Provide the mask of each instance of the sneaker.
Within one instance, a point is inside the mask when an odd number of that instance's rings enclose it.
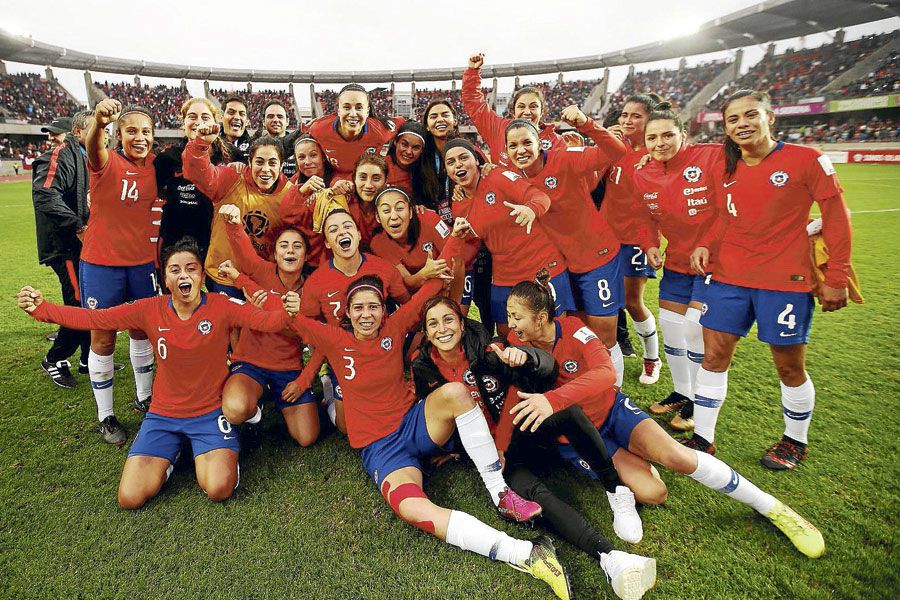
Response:
[[[570,600],[573,596],[570,582],[564,569],[557,558],[555,549],[549,537],[545,536],[540,536],[532,541],[533,546],[530,556],[523,565],[510,564],[513,568],[527,573],[549,585],[557,597],[563,600]]]
[[[695,434],[688,438],[682,438],[678,440],[682,445],[711,455],[714,455],[717,449],[715,442],[709,443],[703,438]]]
[[[601,555],[600,560],[601,565],[616,595],[623,600],[638,600],[656,584],[656,559],[649,558],[616,550],[612,550],[608,553]]]
[[[48,375],[55,384],[61,387],[69,389],[75,388],[76,382],[70,370],[71,365],[68,360],[59,361],[55,363],[50,363],[46,358],[41,360],[41,367]]]
[[[810,558],[818,558],[825,552],[825,545],[823,537],[820,531],[805,519],[789,507],[777,500],[775,505],[766,516],[778,529],[782,531],[799,551]]]
[[[607,492],[608,500],[614,516],[613,528],[616,534],[622,540],[632,544],[640,542],[643,536],[642,521],[636,510],[634,493],[625,485],[618,485],[615,493]]]
[[[59,331],[60,330],[56,330],[47,335],[45,339],[50,342],[55,342],[58,337]]]
[[[99,423],[99,430],[106,442],[113,445],[120,446],[124,445],[127,440],[127,433],[124,427],[118,421],[115,416],[109,416]]]
[[[538,516],[542,513],[542,509],[539,504],[525,499],[520,496],[513,490],[506,488],[499,494],[499,503],[497,507],[498,511],[502,517],[508,520],[516,522],[527,522]]]
[[[79,362],[78,373],[84,375],[89,375],[89,370],[88,365],[85,363]],[[114,363],[114,372],[122,370],[126,366],[122,363]]]
[[[653,414],[664,414],[676,410],[680,410],[681,407],[692,400],[686,396],[677,392],[673,391],[668,397],[661,401],[655,403],[649,407],[649,411]]]
[[[760,461],[763,466],[773,470],[792,470],[802,461],[808,457],[808,447],[800,444],[788,439],[782,439],[768,449],[766,454],[762,457]]]
[[[661,367],[661,359],[644,359],[644,366],[643,371],[639,377],[639,383],[646,385],[651,385],[656,383],[659,379]]]
[[[147,413],[151,404],[152,396],[148,396],[145,400],[141,400],[136,396],[132,402],[132,407],[135,412]]]
[[[695,424],[693,418],[683,418],[680,414],[676,414],[670,422],[669,425],[671,428],[677,431],[684,432],[693,430]]]

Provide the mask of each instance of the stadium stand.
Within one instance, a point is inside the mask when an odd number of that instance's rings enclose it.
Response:
[[[846,97],[855,97],[887,94],[900,91],[900,53],[893,53],[890,58],[865,77],[855,81],[841,89],[841,94]]]
[[[714,61],[696,65],[692,67],[673,69],[658,69],[642,72],[636,72],[628,76],[619,89],[610,99],[611,105],[618,108],[627,97],[634,94],[652,91],[669,100],[676,106],[683,107],[693,95],[698,92],[732,63],[726,61]]]
[[[287,108],[290,130],[296,129],[297,116],[293,94],[285,90],[258,90],[251,92],[236,90],[213,89],[209,91],[221,104],[227,97],[235,95],[244,99],[248,104],[248,111],[251,128],[256,128],[262,125],[262,107],[270,100],[280,100]]]
[[[55,79],[48,80],[37,74],[31,73],[0,75],[0,107],[6,110],[8,119],[22,120],[33,124],[46,124],[58,116],[71,116],[82,107],[71,98]]]
[[[126,105],[131,104],[142,106],[150,110],[153,115],[156,128],[177,129],[181,127],[179,112],[181,105],[191,96],[186,89],[180,87],[163,85],[150,86],[146,84],[138,86],[127,83],[112,83],[105,81],[101,83],[95,82],[96,86],[107,96],[117,100]]]
[[[543,119],[548,122],[559,122],[562,109],[573,104],[582,106],[593,89],[600,82],[596,80],[575,80],[552,83],[532,83],[527,85],[538,87],[542,90],[547,104],[547,111]]]
[[[0,139],[0,159],[12,159],[23,160],[28,157],[34,157],[38,156],[51,148],[51,144],[47,140],[37,141],[20,141],[5,137]]]
[[[471,124],[470,118],[463,109],[460,89],[453,90],[437,89],[417,89],[414,103],[413,103],[416,119],[420,119],[425,108],[430,101],[436,98],[448,98],[458,114],[458,125],[467,125]],[[489,94],[490,90],[485,87],[484,94]]]

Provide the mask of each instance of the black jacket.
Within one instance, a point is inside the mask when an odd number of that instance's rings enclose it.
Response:
[[[32,196],[35,213],[38,255],[40,264],[48,264],[55,260],[77,258],[82,246],[75,233],[87,224],[89,213],[87,198],[89,187],[89,179],[85,151],[73,134],[67,134],[63,143],[34,160],[32,167]]]
[[[250,134],[245,130],[243,134],[233,143],[229,142],[223,133],[220,135],[220,139],[225,147],[227,148],[230,154],[230,162],[241,162],[245,164],[249,163],[249,151],[252,141]]]
[[[557,377],[557,366],[551,354],[531,346],[516,346],[529,355],[524,366],[513,368],[501,362],[495,353],[487,349],[492,340],[482,325],[474,320],[466,319],[461,345],[469,363],[469,371],[464,377],[474,377],[485,405],[497,423],[508,389],[512,385],[525,392],[541,393],[553,388]],[[417,356],[412,362],[412,371],[417,397],[424,398],[447,381],[441,374],[431,357],[432,344],[424,339]]]

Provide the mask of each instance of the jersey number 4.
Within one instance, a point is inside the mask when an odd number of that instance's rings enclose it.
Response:
[[[137,186],[137,182],[124,179],[122,181],[121,201],[130,200],[137,202],[139,198]]]
[[[726,197],[726,206],[727,210],[732,216],[737,217],[738,215],[736,207],[732,199],[732,194],[727,192]]]

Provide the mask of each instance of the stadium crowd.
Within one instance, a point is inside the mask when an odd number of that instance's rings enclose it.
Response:
[[[55,79],[47,80],[37,74],[24,73],[22,74],[8,74],[0,76],[0,105],[6,118],[37,124],[47,123],[57,116],[73,114],[80,109],[79,105],[62,87]]]
[[[163,85],[150,86],[146,83],[139,86],[128,83],[112,83],[105,81],[101,83],[95,82],[96,87],[108,97],[117,98],[128,104],[145,106],[151,109],[155,127],[170,129],[177,129],[181,127],[177,114],[180,107],[191,95],[184,87]]]
[[[695,95],[732,63],[720,60],[701,64],[691,67],[672,69],[657,69],[644,72],[637,72],[628,76],[619,89],[611,98],[610,103],[614,106],[620,105],[625,98],[633,94],[649,91],[654,91],[669,99],[676,105],[683,108],[687,101]]]
[[[900,53],[894,52],[887,60],[865,76],[841,88],[841,95],[848,98],[864,96],[874,96],[893,93],[900,91]]]

